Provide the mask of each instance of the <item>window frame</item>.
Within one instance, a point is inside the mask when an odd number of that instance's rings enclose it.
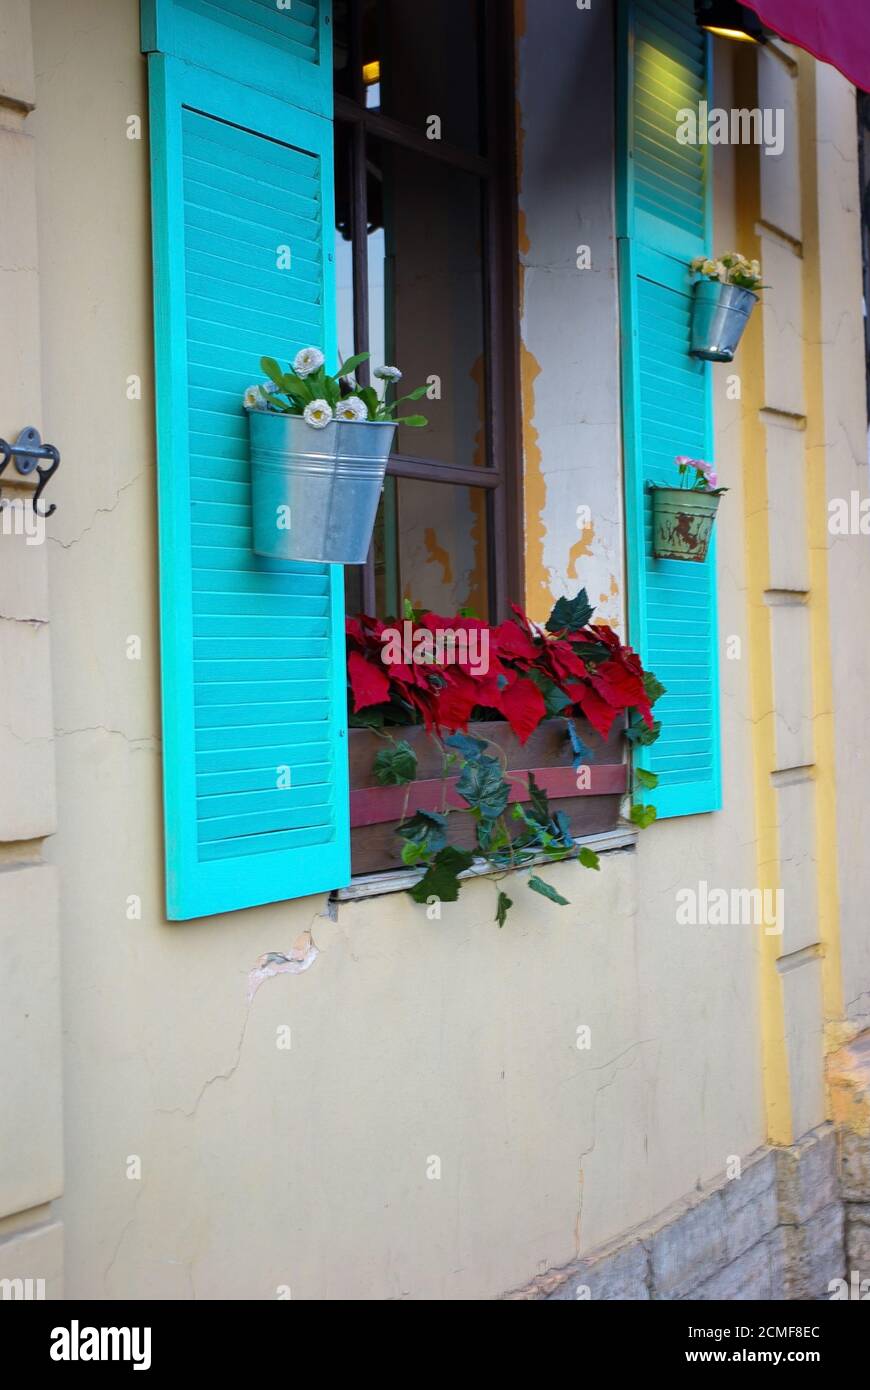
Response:
[[[349,61],[354,83],[353,98],[334,92],[334,122],[349,129],[355,353],[369,350],[366,144],[368,135],[472,173],[481,179],[483,197],[482,260],[484,287],[484,326],[486,467],[463,466],[402,453],[392,453],[387,466],[387,476],[485,489],[487,525],[487,575],[490,621],[508,616],[511,601],[523,605],[525,590],[522,550],[522,497],[517,192],[513,74],[513,0],[505,23],[504,0],[481,0],[482,119],[487,154],[471,153],[445,141],[430,141],[422,131],[366,107],[362,64],[362,0],[348,0],[350,53]],[[377,602],[373,543],[363,572],[362,597],[365,611],[375,614]],[[368,364],[362,365],[358,379],[368,383]]]

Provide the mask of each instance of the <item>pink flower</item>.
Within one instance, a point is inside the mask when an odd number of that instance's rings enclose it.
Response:
[[[713,489],[718,486],[718,479],[714,464],[702,459],[697,459],[686,456],[676,456],[675,461],[678,467],[682,470],[692,468],[706,481],[708,488]]]

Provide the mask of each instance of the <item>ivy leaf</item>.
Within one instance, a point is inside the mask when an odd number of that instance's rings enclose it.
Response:
[[[495,854],[511,845],[510,837],[500,817],[496,820],[481,820],[477,826],[477,842],[481,853],[487,856]]]
[[[404,865],[413,868],[417,866],[428,858],[428,850],[426,845],[410,841],[406,841],[401,850],[401,858]]]
[[[544,699],[546,715],[553,717],[557,716],[572,705],[572,699],[563,691],[548,677],[543,673],[533,668],[526,673],[528,677],[538,687]]]
[[[435,853],[446,845],[447,816],[442,814],[419,809],[414,815],[398,827],[397,832],[401,838],[422,848],[425,853]]]
[[[486,741],[461,732],[456,732],[443,739],[445,746],[454,749],[466,759],[475,759],[485,752],[487,745]]]
[[[504,926],[508,910],[513,906],[513,902],[504,891],[499,891],[498,896],[496,917],[495,919],[500,927]]]
[[[380,751],[374,760],[374,773],[380,786],[390,786],[405,785],[415,780],[417,773],[417,755],[406,741],[402,740],[394,746]]]
[[[651,705],[655,703],[659,698],[666,693],[666,689],[653,673],[649,671],[645,671],[643,675],[643,683],[645,692],[648,700]]]
[[[572,766],[576,770],[591,759],[591,752],[581,739],[578,733],[573,719],[567,719],[566,723],[570,742],[572,747]]]
[[[656,820],[657,815],[656,808],[650,805],[645,806],[636,803],[631,806],[630,813],[630,821],[642,829],[646,828]]]
[[[549,826],[551,819],[551,815],[548,798],[545,791],[535,782],[534,774],[531,770],[528,775],[529,802],[531,807],[531,819],[543,827]]]
[[[659,783],[659,779],[657,775],[642,767],[634,767],[634,774],[637,784],[644,789],[651,790],[655,789]]]
[[[445,902],[457,901],[459,890],[458,874],[471,867],[474,857],[472,853],[447,845],[437,853],[423,878],[408,891],[415,902],[423,904],[433,897]]]
[[[579,852],[578,858],[581,865],[586,868],[596,870],[600,870],[600,861],[599,856],[586,846],[582,846]]]
[[[529,888],[551,901],[559,905],[569,905],[569,901],[565,898],[554,888],[536,875],[531,875],[528,880],[528,884]]]
[[[481,755],[467,761],[458,780],[456,790],[473,812],[477,812],[483,820],[496,820],[506,810],[511,788],[502,775],[500,764],[493,758]]]
[[[349,710],[348,717],[349,727],[358,728],[381,729],[383,725],[383,714],[374,709],[369,708],[359,712]]]
[[[638,747],[649,746],[657,740],[661,731],[661,721],[654,721],[650,728],[640,717],[635,717],[625,731],[625,735],[631,745]]]
[[[590,603],[585,589],[581,589],[574,599],[560,598],[555,605],[546,623],[546,629],[551,632],[566,630],[570,632],[578,631],[587,626],[595,610]]]

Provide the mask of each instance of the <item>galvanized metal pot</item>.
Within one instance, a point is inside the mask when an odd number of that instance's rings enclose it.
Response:
[[[695,283],[692,322],[691,355],[705,360],[727,362],[732,360],[758,296],[753,292],[735,285],[724,284],[716,280],[703,279]]]
[[[655,557],[701,563],[705,561],[720,499],[718,494],[681,488],[652,487],[653,547]]]
[[[355,422],[333,421],[320,430],[311,426],[301,417],[262,411],[249,411],[254,553],[276,559],[363,565],[367,557],[386,468],[396,428],[393,422]]]

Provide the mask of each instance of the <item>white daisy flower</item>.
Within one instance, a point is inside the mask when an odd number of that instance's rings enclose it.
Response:
[[[335,418],[342,421],[355,422],[360,422],[368,419],[368,410],[364,402],[358,396],[351,396],[339,402],[335,411]]]
[[[309,347],[302,350],[296,355],[293,365],[294,371],[299,377],[304,379],[323,366],[325,360],[324,355],[318,348]]]
[[[389,382],[396,383],[402,379],[402,372],[395,366],[385,365],[374,369],[374,376],[379,379]]]
[[[245,390],[243,398],[243,405],[246,410],[255,410],[259,408],[259,404],[261,400],[259,386],[255,385],[251,385]]]
[[[320,399],[313,401],[306,405],[302,415],[308,424],[314,428],[321,429],[326,427],[333,419],[332,409],[326,400]]]

